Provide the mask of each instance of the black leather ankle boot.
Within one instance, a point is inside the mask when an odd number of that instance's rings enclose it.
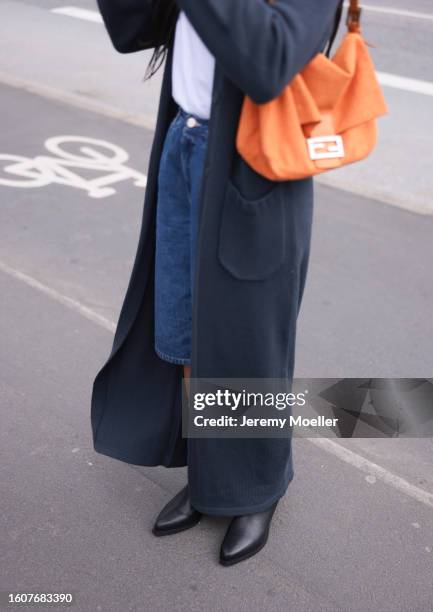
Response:
[[[174,534],[190,528],[196,525],[201,518],[202,514],[193,508],[190,503],[188,484],[173,498],[166,504],[159,514],[153,527],[152,531],[155,536],[161,536]]]
[[[221,546],[220,555],[220,563],[225,566],[229,566],[249,558],[255,554],[263,548],[267,542],[271,521],[278,503],[278,500],[266,511],[234,517],[229,526]]]

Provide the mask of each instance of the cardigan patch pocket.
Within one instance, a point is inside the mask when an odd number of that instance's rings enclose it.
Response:
[[[285,208],[281,185],[277,184],[265,196],[253,200],[244,198],[232,181],[228,180],[223,206],[219,237],[218,254],[219,259],[224,268],[236,278],[242,280],[263,280],[269,277],[283,264],[286,249],[285,240]]]

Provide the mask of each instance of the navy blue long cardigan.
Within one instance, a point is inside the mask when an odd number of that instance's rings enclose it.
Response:
[[[262,0],[177,0],[177,8],[184,11],[216,60],[208,145],[202,189],[192,334],[192,378],[293,378],[296,323],[307,273],[313,208],[313,179],[275,183],[255,173],[236,152],[235,138],[244,92],[259,104],[272,100],[315,54],[323,50],[330,36],[339,0],[277,0],[271,5]],[[284,494],[293,475],[291,439],[183,439],[181,433],[182,367],[160,360],[154,352],[154,272],[155,220],[158,166],[166,132],[177,108],[171,94],[171,72],[173,39],[171,35],[166,60],[155,135],[150,158],[140,237],[130,281],[120,314],[111,354],[97,375],[93,386],[91,420],[95,451],[135,465],[176,467],[187,465],[192,503],[200,511],[216,515],[233,515],[263,510]],[[114,46],[120,52],[127,53],[157,46],[151,0],[99,0],[100,9]]]

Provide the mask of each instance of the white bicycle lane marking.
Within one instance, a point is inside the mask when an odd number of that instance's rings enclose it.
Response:
[[[58,184],[86,191],[88,196],[92,198],[104,198],[112,195],[117,192],[111,185],[130,179],[136,187],[145,187],[147,182],[147,176],[127,166],[126,162],[130,159],[128,153],[117,145],[101,140],[77,136],[54,136],[44,142],[45,149],[53,155],[41,155],[31,158],[18,155],[0,153],[0,186],[19,188],[38,188],[53,184]],[[99,175],[95,178],[86,178],[80,171],[93,171]],[[69,150],[65,149],[67,145]]]

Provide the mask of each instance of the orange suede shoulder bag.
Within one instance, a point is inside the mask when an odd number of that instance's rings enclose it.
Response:
[[[278,97],[264,104],[256,104],[248,96],[244,97],[236,139],[236,148],[244,160],[258,173],[272,180],[292,180],[305,178],[364,159],[374,148],[377,138],[376,118],[389,112],[377,79],[373,63],[360,29],[360,8],[357,0],[351,0],[346,22],[348,31],[331,60],[323,53],[318,53],[284,89]]]

